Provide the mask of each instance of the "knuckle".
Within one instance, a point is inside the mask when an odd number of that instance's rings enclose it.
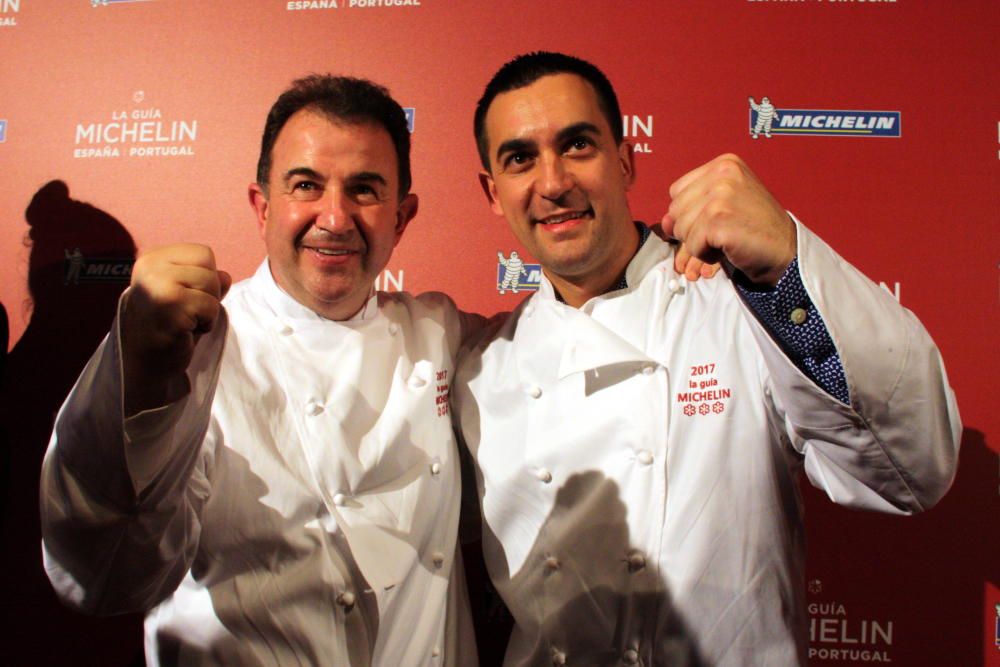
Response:
[[[728,203],[721,199],[717,198],[713,198],[705,207],[705,217],[708,222],[712,224],[716,224],[728,217],[730,209]]]
[[[733,155],[725,155],[718,158],[714,167],[714,172],[717,177],[734,179],[739,177],[742,173],[742,167],[741,162],[737,156]]]

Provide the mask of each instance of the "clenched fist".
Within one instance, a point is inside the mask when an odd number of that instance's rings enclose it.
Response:
[[[191,360],[199,335],[210,331],[219,314],[221,300],[231,285],[230,275],[216,269],[214,254],[209,247],[195,244],[178,244],[155,249],[140,256],[133,269],[131,284],[126,295],[122,318],[122,350],[124,367],[126,415],[162,405],[170,400]]]
[[[796,255],[796,233],[794,224],[786,212],[741,159],[733,154],[724,154],[681,177],[670,188],[671,204],[661,223],[665,233],[679,239],[693,256],[709,263],[725,260],[756,284],[774,286]]]

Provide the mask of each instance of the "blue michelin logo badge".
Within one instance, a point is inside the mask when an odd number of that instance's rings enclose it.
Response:
[[[761,134],[768,139],[775,135],[890,137],[897,138],[901,136],[901,113],[896,111],[831,110],[776,108],[766,96],[758,103],[750,96],[749,101],[749,128],[752,139],[757,139]]]
[[[7,121],[6,119],[0,119],[0,143],[4,143],[6,141]]]
[[[502,252],[498,252],[497,279],[497,287],[499,294],[504,295],[508,289],[514,294],[524,291],[537,291],[541,281],[541,264],[528,264],[523,262],[516,251],[511,251],[509,257],[505,258]]]
[[[415,108],[408,107],[403,109],[405,114],[408,130],[412,134],[414,130],[415,114]]]

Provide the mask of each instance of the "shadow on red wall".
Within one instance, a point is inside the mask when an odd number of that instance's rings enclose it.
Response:
[[[92,205],[72,199],[66,183],[52,180],[35,193],[25,213],[28,230],[24,243],[30,247],[29,282],[31,316],[27,328],[5,359],[0,393],[1,465],[4,475],[0,522],[4,544],[0,576],[3,640],[3,665],[99,665],[103,667],[142,665],[141,619],[135,616],[106,619],[90,619],[63,606],[52,591],[42,567],[38,503],[39,469],[56,413],[88,359],[110,327],[119,295],[125,289],[136,250],[132,236],[114,217]]]

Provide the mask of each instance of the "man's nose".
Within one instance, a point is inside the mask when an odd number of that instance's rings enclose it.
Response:
[[[573,187],[573,179],[560,156],[542,156],[541,161],[541,171],[539,175],[538,188],[539,194],[548,199],[557,199]]]
[[[317,212],[316,226],[332,233],[340,233],[354,228],[353,212],[354,208],[350,199],[345,193],[336,191],[329,188],[320,201],[320,206]]]

